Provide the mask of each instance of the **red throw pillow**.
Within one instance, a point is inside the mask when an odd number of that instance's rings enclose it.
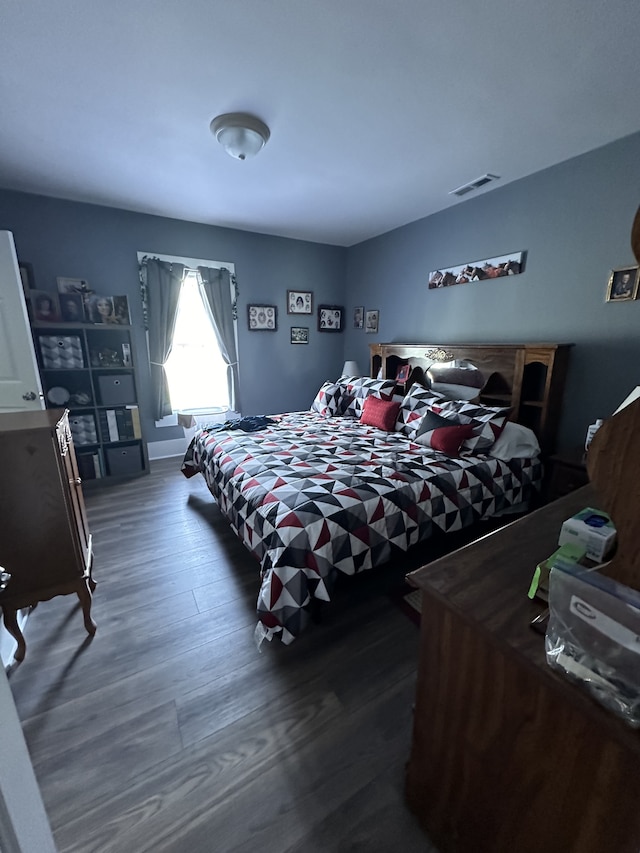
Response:
[[[430,410],[423,418],[421,425],[412,441],[421,445],[441,452],[449,456],[457,456],[464,441],[473,436],[473,423],[461,424],[452,423],[452,419],[445,418]]]
[[[368,395],[364,401],[362,414],[360,420],[362,424],[370,425],[389,432],[394,431],[397,418],[400,406],[400,402],[395,402],[383,400],[376,396]]]

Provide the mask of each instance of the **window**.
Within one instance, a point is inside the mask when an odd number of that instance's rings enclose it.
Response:
[[[196,270],[186,269],[180,294],[171,355],[165,367],[169,384],[172,407],[174,411],[194,410],[198,411],[229,407],[227,376],[227,366],[222,358],[200,287],[200,277]]]

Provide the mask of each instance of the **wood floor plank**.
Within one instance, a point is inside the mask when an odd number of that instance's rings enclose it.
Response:
[[[95,638],[88,641],[76,602],[70,595],[41,604],[32,614],[26,628],[27,658],[11,675],[10,683],[60,853],[223,853],[259,849],[264,853],[421,850],[435,853],[403,802],[403,767],[408,755],[418,639],[417,629],[393,603],[388,594],[403,576],[404,562],[353,578],[341,578],[329,603],[301,637],[286,648],[278,640],[257,649],[253,636],[260,566],[236,538],[199,477],[185,480],[176,459],[154,461],[149,476],[85,494],[89,521],[94,538],[96,587],[93,612],[99,627]]]

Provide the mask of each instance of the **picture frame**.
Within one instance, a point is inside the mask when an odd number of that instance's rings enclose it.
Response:
[[[30,290],[35,289],[35,284],[32,265],[30,263],[19,261],[18,265],[23,291],[26,297],[28,297]]]
[[[60,308],[60,317],[63,322],[80,323],[85,322],[83,298],[81,294],[77,293],[63,293],[58,295],[58,300]]]
[[[442,267],[429,273],[428,284],[429,289],[439,289],[459,284],[474,283],[481,281],[517,275],[524,271],[525,257],[525,251],[518,251],[508,255],[496,256],[447,267]]]
[[[114,310],[114,322],[119,325],[130,325],[131,322],[128,303],[128,299],[126,295],[118,295],[113,296]]]
[[[372,310],[367,310],[365,320],[365,333],[377,333],[379,326],[379,309]]]
[[[34,322],[39,323],[60,323],[60,308],[57,294],[47,291],[35,290],[31,290],[29,294]]]
[[[318,331],[327,332],[341,332],[343,329],[343,322],[344,310],[343,306],[335,305],[319,305],[317,318],[318,322]]]
[[[354,308],[353,321],[353,327],[356,329],[360,329],[364,328],[364,313],[365,311],[364,306],[357,306]]]
[[[287,290],[287,314],[298,314],[313,315],[313,293],[309,291]]]
[[[247,304],[247,315],[248,329],[251,331],[277,331],[277,306],[273,305],[253,304]]]
[[[303,344],[309,344],[309,327],[291,327],[291,332],[290,343],[298,345]]]
[[[606,301],[632,301],[637,299],[640,282],[640,270],[638,265],[630,265],[626,267],[612,269],[609,277],[606,294]]]
[[[92,292],[89,287],[87,280],[83,279],[61,277],[57,277],[56,280],[58,293],[71,293],[88,294]]]
[[[84,305],[85,321],[92,324],[109,325],[116,324],[114,301],[114,297],[101,294],[94,294],[84,299]]]
[[[395,379],[396,383],[400,384],[404,384],[408,381],[411,370],[411,365],[407,363],[408,364],[400,365],[398,368]]]

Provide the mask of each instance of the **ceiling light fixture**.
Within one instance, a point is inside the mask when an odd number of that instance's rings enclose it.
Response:
[[[210,128],[212,133],[230,156],[240,160],[244,160],[254,156],[258,153],[270,138],[270,131],[266,124],[254,116],[244,113],[229,113],[218,116],[211,121]]]

